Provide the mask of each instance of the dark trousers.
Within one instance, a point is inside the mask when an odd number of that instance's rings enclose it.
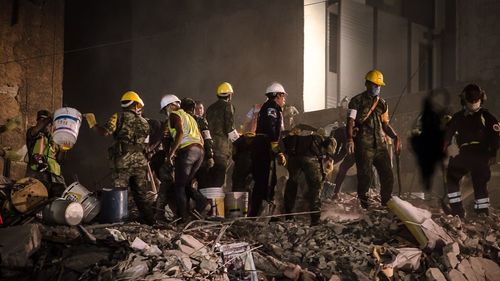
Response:
[[[346,175],[347,171],[356,163],[356,159],[354,154],[347,154],[340,165],[339,168],[335,181],[335,185],[334,194],[336,194],[340,192],[341,187]]]
[[[234,165],[232,177],[232,190],[235,192],[249,192],[248,184],[249,180],[248,179],[252,172],[252,164],[251,155],[250,151],[239,154],[234,161]]]
[[[172,165],[164,163],[160,168],[158,173],[158,177],[161,183],[159,188],[157,200],[156,205],[156,216],[161,219],[165,218],[164,217],[164,210],[167,203],[169,207],[173,212],[176,212],[175,196],[174,181],[174,168]]]
[[[358,142],[355,148],[355,153],[358,183],[357,188],[358,198],[362,201],[367,201],[367,193],[369,189],[372,178],[372,165],[375,167],[379,176],[381,184],[380,192],[382,204],[386,204],[391,198],[392,190],[393,190],[394,178],[391,165],[389,153],[386,147],[369,148],[363,147],[363,145]]]
[[[271,165],[274,160],[271,150],[271,143],[266,135],[257,135],[254,140],[251,154],[252,164],[252,173],[254,181],[254,187],[252,191],[251,198],[249,216],[258,216],[263,200],[272,200],[275,184],[276,186],[276,174],[271,172]]]
[[[447,189],[451,207],[457,207],[461,210],[462,206],[459,182],[469,171],[471,175],[474,192],[475,202],[474,206],[476,210],[481,209],[487,209],[489,206],[489,199],[488,195],[487,184],[491,176],[491,172],[488,163],[490,157],[487,153],[474,151],[461,151],[457,156],[450,159],[447,172]]]
[[[202,204],[206,203],[206,198],[197,190],[192,187],[192,181],[203,160],[204,153],[203,148],[195,145],[192,145],[185,148],[178,150],[175,160],[175,179],[174,186],[178,218],[187,219],[189,215],[188,208],[188,199],[190,198],[194,199],[197,205],[197,208],[202,208]]]
[[[321,211],[321,201],[320,197],[322,190],[322,184],[321,182],[322,178],[321,169],[319,161],[316,157],[300,157],[294,156],[289,158],[288,164],[287,168],[289,172],[289,178],[287,182],[284,194],[284,205],[286,213],[292,213],[296,200],[298,185],[298,179],[302,171],[303,172],[308,186],[308,192],[307,197],[309,201],[311,211]],[[316,222],[320,219],[320,212],[311,214],[311,221]]]

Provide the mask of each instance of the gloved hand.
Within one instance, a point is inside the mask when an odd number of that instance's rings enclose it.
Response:
[[[271,142],[271,148],[274,153],[279,153],[279,143],[277,142]]]
[[[18,116],[8,119],[6,124],[5,125],[6,131],[10,131],[16,128],[20,125],[21,122],[19,117]]]
[[[353,154],[355,149],[354,141],[352,140],[348,140],[347,144],[346,148],[347,146],[347,150],[348,154]]]
[[[85,118],[88,124],[89,128],[92,128],[97,124],[96,119],[94,113],[86,113],[82,115],[85,117]]]
[[[23,155],[18,154],[17,151],[12,150],[10,149],[6,150],[5,151],[4,158],[13,161],[20,161],[23,157]]]
[[[212,168],[213,167],[215,163],[213,158],[209,158],[207,161],[207,164],[208,168]]]
[[[282,153],[278,153],[277,157],[278,165],[283,166],[284,166],[288,163],[287,162],[285,155]]]

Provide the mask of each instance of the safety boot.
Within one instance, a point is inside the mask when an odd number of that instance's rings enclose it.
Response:
[[[460,218],[464,218],[465,216],[465,211],[461,203],[462,202],[457,202],[459,203],[450,203],[450,207],[451,215],[456,216],[454,215],[458,215]]]

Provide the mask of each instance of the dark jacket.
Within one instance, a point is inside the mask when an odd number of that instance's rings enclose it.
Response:
[[[259,113],[257,123],[256,134],[266,134],[271,142],[277,142],[283,129],[283,123],[282,110],[280,106],[273,100],[267,100],[263,105]]]

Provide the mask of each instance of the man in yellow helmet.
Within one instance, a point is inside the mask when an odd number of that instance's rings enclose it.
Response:
[[[395,151],[398,155],[401,150],[401,145],[400,140],[395,131],[389,124],[388,106],[385,101],[380,96],[381,87],[385,85],[383,78],[383,74],[377,70],[372,70],[367,73],[365,79],[365,84],[366,90],[352,98],[348,105],[347,128],[347,150],[349,154],[355,154],[357,170],[358,184],[357,193],[362,207],[366,209],[369,205],[367,194],[369,188],[372,172],[372,164],[377,169],[381,183],[381,202],[383,206],[390,200],[393,186],[394,178],[390,162],[390,158],[386,143],[386,139],[384,133],[395,140]],[[357,131],[356,135],[353,134],[354,130]]]
[[[227,82],[222,82],[217,89],[217,96],[218,100],[207,108],[206,113],[206,117],[214,144],[214,165],[210,170],[210,178],[208,181],[211,187],[222,187],[224,184],[229,160],[232,154],[232,144],[239,136],[239,135],[234,126],[234,117],[235,109],[231,102],[233,91],[232,85]]]
[[[130,186],[133,197],[143,221],[148,224],[154,224],[152,208],[146,197],[148,162],[145,156],[146,140],[148,137],[150,128],[146,119],[142,117],[141,113],[144,103],[137,93],[128,90],[121,98],[121,106],[123,110],[120,114],[116,113],[112,115],[105,125],[102,126],[96,123],[95,116],[91,113],[85,114],[89,127],[96,131],[100,135],[107,136],[112,135],[114,139],[114,143],[109,150],[112,167],[112,180],[116,189],[126,189]]]

